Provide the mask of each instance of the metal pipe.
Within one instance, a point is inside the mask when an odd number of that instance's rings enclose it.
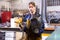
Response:
[[[42,0],[42,7],[41,12],[42,10],[41,14],[42,12],[41,16],[42,14],[42,18],[46,27],[47,24],[47,20],[46,19],[47,15],[46,11],[47,9],[46,0]]]

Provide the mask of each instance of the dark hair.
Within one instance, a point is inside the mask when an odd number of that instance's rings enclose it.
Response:
[[[36,7],[35,2],[30,2],[29,5],[32,4],[35,8],[35,5]]]

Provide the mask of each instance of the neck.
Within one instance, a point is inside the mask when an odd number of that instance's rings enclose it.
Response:
[[[35,9],[34,11],[29,13],[34,14],[36,13],[36,10]]]

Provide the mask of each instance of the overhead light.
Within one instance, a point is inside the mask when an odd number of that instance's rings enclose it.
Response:
[[[18,0],[4,0],[8,2],[16,1]]]

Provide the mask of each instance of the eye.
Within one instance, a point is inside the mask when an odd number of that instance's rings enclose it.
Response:
[[[29,6],[29,8],[33,8],[33,6]]]

